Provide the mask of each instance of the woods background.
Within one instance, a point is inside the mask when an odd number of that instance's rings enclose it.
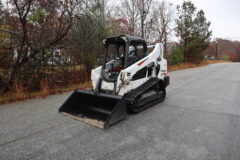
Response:
[[[205,16],[203,11],[196,8],[192,2],[188,1],[184,2],[181,6],[176,6],[166,1],[148,0],[124,0],[115,2],[110,0],[6,0],[0,2],[0,93],[5,94],[19,90],[28,92],[33,91],[38,91],[81,83],[89,81],[89,76],[92,68],[100,64],[101,54],[103,49],[101,41],[103,37],[114,36],[121,34],[126,34],[145,38],[148,44],[153,44],[157,42],[163,43],[165,50],[165,55],[170,64],[178,64],[183,62],[200,63],[204,58],[211,59],[220,59],[236,61],[240,61],[240,43],[222,39],[215,39],[210,43],[211,38],[210,23]]]

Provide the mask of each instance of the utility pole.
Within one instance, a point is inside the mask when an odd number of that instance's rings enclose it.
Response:
[[[217,39],[215,44],[216,50],[216,52],[215,59],[218,60],[218,44]]]

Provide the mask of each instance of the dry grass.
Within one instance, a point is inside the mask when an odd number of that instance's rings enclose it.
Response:
[[[24,91],[24,87],[23,89],[20,85],[15,85],[15,88],[13,92],[10,92],[0,96],[0,104],[2,104],[14,102],[23,100],[27,99],[38,98],[44,98],[49,95],[62,93],[64,92],[71,91],[77,89],[86,89],[91,87],[91,83],[89,82],[84,83],[76,85],[72,85],[60,88],[48,89],[47,84],[47,83],[43,81],[41,84],[41,90],[38,92],[28,92]]]
[[[227,63],[230,61],[216,60],[211,60],[207,61],[203,61],[199,64],[187,63],[182,63],[178,65],[169,65],[168,67],[168,71],[183,70],[181,69],[193,68],[203,66],[210,64],[217,63]]]
[[[91,81],[75,85],[71,85],[64,87],[60,87],[52,89],[49,89],[48,86],[47,81],[45,80],[41,82],[41,88],[39,92],[27,92],[21,85],[17,84],[15,84],[15,88],[14,91],[8,93],[3,95],[0,95],[0,104],[10,103],[27,99],[35,98],[37,97],[44,98],[49,95],[71,91],[77,89],[86,89],[91,87]],[[216,61],[210,60],[212,61],[204,61],[199,64],[185,63],[184,63],[177,65],[169,65],[168,67],[168,71],[172,71],[184,69],[197,67],[206,65],[214,63],[225,63],[229,61]]]

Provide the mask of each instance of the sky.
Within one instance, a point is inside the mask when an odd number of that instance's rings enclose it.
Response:
[[[236,40],[240,41],[240,0],[192,0],[192,1],[197,9],[198,10],[202,9],[205,13],[206,18],[211,22],[211,24],[210,28],[212,31],[212,37],[213,41],[216,37],[218,38],[222,38],[232,40]],[[176,5],[178,4],[182,4],[183,0],[167,0]]]

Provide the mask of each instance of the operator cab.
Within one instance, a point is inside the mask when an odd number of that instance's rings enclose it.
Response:
[[[103,41],[104,46],[105,50],[105,55],[102,67],[102,78],[107,82],[116,82],[120,71],[130,66],[138,61],[143,58],[147,56],[147,46],[145,40],[139,38],[126,35],[121,35],[116,37],[104,38]]]

